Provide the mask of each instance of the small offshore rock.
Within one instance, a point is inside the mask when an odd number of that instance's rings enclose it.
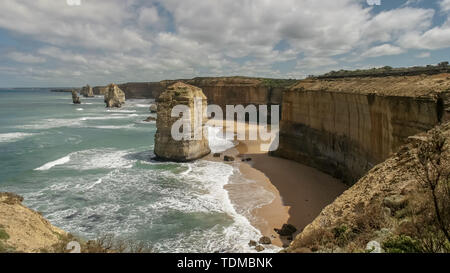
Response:
[[[253,247],[257,246],[257,242],[253,240],[250,240],[249,242],[249,246],[252,247]]]
[[[366,247],[366,251],[370,253],[382,253],[382,249],[380,243],[376,241],[371,241],[367,243]]]
[[[149,109],[151,113],[157,113],[157,105],[155,104],[151,104]]]
[[[271,239],[269,237],[265,236],[264,236],[260,238],[259,241],[260,244],[267,244],[265,245],[271,244]]]
[[[259,245],[258,244],[255,248],[256,251],[259,252],[266,250],[265,249],[263,246]]]
[[[72,90],[72,99],[74,104],[79,104],[81,103],[80,99],[76,90]]]
[[[230,156],[224,156],[224,161],[229,162],[236,160],[233,158],[235,157]]]
[[[157,118],[150,116],[146,119],[142,121],[147,122],[156,121],[157,119]]]

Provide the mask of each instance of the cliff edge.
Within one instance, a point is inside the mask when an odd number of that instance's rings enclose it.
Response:
[[[302,231],[285,251],[290,252],[431,252],[450,252],[450,242],[445,233],[450,230],[450,195],[449,191],[450,157],[450,122],[426,132],[409,138],[409,143],[401,147],[399,151],[380,164],[373,168],[355,184],[324,209],[317,218]]]
[[[0,193],[0,252],[24,252],[28,253],[43,252],[51,252],[54,246],[60,243],[68,234],[62,230],[54,226],[39,213],[28,208],[22,204],[23,198],[17,195],[10,193]]]

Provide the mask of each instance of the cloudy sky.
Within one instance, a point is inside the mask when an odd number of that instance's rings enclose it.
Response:
[[[265,77],[298,78],[338,69],[350,69],[374,67],[389,65],[393,67],[432,64],[450,59],[450,0],[381,0],[381,5],[369,5],[366,0],[32,0],[0,0],[0,87],[23,87],[100,85],[112,82],[147,81],[204,76],[240,75]]]

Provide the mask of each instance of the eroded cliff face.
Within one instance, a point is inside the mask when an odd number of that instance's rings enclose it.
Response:
[[[282,107],[282,120],[280,126],[280,146],[274,155],[298,161],[330,174],[351,185],[374,166],[385,159],[406,141],[407,137],[430,129],[443,120],[448,118],[448,92],[450,88],[449,73],[430,76],[394,77],[378,78],[350,78],[327,80],[310,79],[301,81],[290,90],[284,93]]]
[[[205,126],[207,119],[206,113],[207,101],[205,96],[200,88],[179,82],[168,87],[160,96],[157,100],[157,114],[158,118],[156,123],[157,131],[155,135],[155,144],[154,153],[159,159],[180,162],[191,161],[202,157],[210,153],[209,143]],[[180,117],[171,117],[172,110],[176,106],[187,106],[191,113],[185,113]],[[176,123],[183,124],[183,138],[177,139],[172,134],[172,126]],[[184,126],[190,127],[190,132],[188,132]]]
[[[95,86],[97,87],[93,87],[93,91],[94,95],[104,95],[108,90],[109,89],[108,86]]]
[[[137,83],[130,83],[120,84],[119,86],[124,92],[127,98],[134,99],[143,99],[150,98],[154,99],[158,98],[161,93],[169,86],[161,82],[139,82]]]
[[[433,152],[430,158],[439,158],[440,165],[433,170],[440,170],[441,174],[448,174],[450,154],[450,122],[435,127],[430,131],[409,137],[406,144],[400,147],[397,152],[384,161],[373,168],[333,202],[324,209],[293,241],[285,252],[359,252],[370,251],[368,242],[375,241],[383,248],[389,248],[388,242],[397,239],[396,247],[392,249],[381,249],[377,251],[432,252],[439,252],[428,248],[441,248],[437,239],[440,231],[436,229],[435,211],[430,191],[423,179],[425,175],[424,168],[419,159],[425,155],[420,149],[420,145],[432,143],[437,131],[445,140],[441,153],[437,153],[436,149],[426,150]],[[445,187],[445,180],[440,180],[441,186],[437,186],[435,194],[442,210],[442,215],[448,216],[448,194],[442,191]],[[429,238],[433,238],[434,242],[423,249],[414,249],[414,244],[427,243]],[[399,239],[405,239],[403,247]],[[428,174],[435,173],[431,170]],[[431,147],[436,147],[433,143]]]

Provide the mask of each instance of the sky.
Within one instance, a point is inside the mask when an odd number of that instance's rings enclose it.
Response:
[[[450,60],[450,0],[32,0],[0,0],[0,87],[53,87],[97,85],[138,81],[154,81],[205,76],[244,76],[300,79],[312,74],[317,75],[333,70],[370,68],[388,65],[394,67],[434,64]]]

